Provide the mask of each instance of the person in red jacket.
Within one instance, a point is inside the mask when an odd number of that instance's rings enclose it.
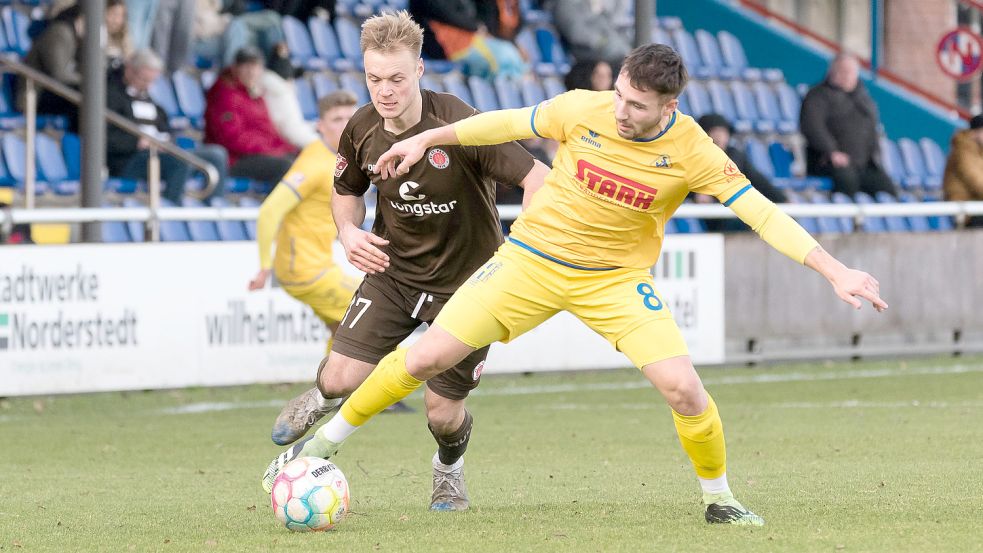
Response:
[[[229,175],[236,177],[244,177],[276,184],[289,169],[297,153],[296,148],[279,134],[272,121],[262,96],[260,82],[264,67],[264,57],[257,48],[249,46],[241,49],[236,53],[234,64],[224,70],[207,94],[205,116],[205,142],[223,145],[229,153]]]

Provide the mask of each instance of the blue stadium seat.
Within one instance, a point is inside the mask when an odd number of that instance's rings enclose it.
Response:
[[[672,47],[673,45],[671,36],[667,30],[661,27],[657,26],[653,26],[652,29],[651,39],[653,43],[658,44],[663,44]]]
[[[908,138],[901,138],[896,142],[900,151],[904,168],[910,182],[914,182],[919,186],[930,187],[928,175],[922,155],[922,151],[916,142]],[[936,182],[931,183],[936,189],[941,187],[941,178]]]
[[[311,84],[304,76],[296,78],[293,82],[303,118],[308,121],[314,121],[318,119],[318,108],[317,101],[314,90]]]
[[[313,70],[323,69],[328,67],[327,61],[317,57],[317,53],[306,26],[296,18],[285,14],[282,18],[282,28],[287,46],[290,52],[291,61],[294,65]]]
[[[62,134],[61,147],[67,171],[67,180],[72,181],[81,181],[81,145],[79,136],[72,133],[66,133]],[[113,177],[104,180],[104,190],[118,194],[132,194],[141,188],[145,188],[143,181]]]
[[[0,12],[0,19],[2,19],[5,34],[10,51],[22,56],[26,55],[30,48],[32,42],[28,32],[31,22],[29,17],[24,13],[10,6],[4,6]]]
[[[216,221],[216,224],[218,233],[221,240],[226,241],[244,241],[248,239],[245,225],[243,221],[223,220]],[[222,197],[213,197],[210,201],[211,206],[217,208],[225,208],[230,207],[229,201]]]
[[[203,91],[207,93],[207,91],[211,89],[218,77],[218,72],[211,70],[205,70],[200,73],[200,80]]]
[[[561,74],[566,74],[570,69],[570,58],[563,48],[562,43],[556,30],[549,26],[544,25],[539,27],[535,30],[536,41],[539,48],[543,63],[550,64],[555,68],[556,73]]]
[[[687,234],[706,233],[706,228],[705,223],[702,219],[694,218],[675,218],[676,224],[676,229],[679,233]]]
[[[882,136],[879,139],[880,159],[884,170],[891,179],[893,181],[906,189],[917,188],[906,181],[906,175],[901,156],[900,151],[895,143],[886,137]]]
[[[731,79],[738,77],[739,73],[736,69],[725,64],[719,43],[714,35],[703,29],[697,29],[694,34],[700,55],[706,66],[710,68],[711,72],[722,78]]]
[[[546,95],[542,85],[539,80],[539,79],[533,76],[528,76],[523,79],[521,93],[524,106],[532,106],[538,104],[546,99]]]
[[[249,220],[244,223],[246,230],[248,240],[256,240],[256,220]],[[247,196],[240,198],[239,203],[240,207],[260,207],[260,202],[254,198]]]
[[[838,217],[833,217],[827,216],[825,217],[817,217],[816,222],[820,233],[825,234],[834,234],[844,232],[840,226],[840,222]],[[830,200],[822,194],[816,194],[812,196],[811,202],[814,204],[823,205],[830,203]]]
[[[160,239],[164,242],[184,242],[192,240],[186,221],[169,220],[160,222]],[[174,203],[165,198],[161,198],[160,203],[161,207],[177,207]]]
[[[552,98],[566,92],[565,86],[559,78],[555,77],[543,77],[542,82],[547,99]]]
[[[348,71],[354,69],[354,65],[352,61],[345,58],[340,47],[337,37],[334,30],[331,26],[328,21],[319,17],[311,17],[308,22],[311,37],[316,55],[330,64],[332,68],[337,72]]]
[[[866,232],[873,233],[888,232],[887,224],[884,217],[874,216],[864,216],[862,228]],[[869,195],[863,192],[857,192],[854,197],[857,204],[871,204],[875,203],[873,198]]]
[[[35,143],[38,173],[38,177],[48,183],[49,189],[58,195],[68,196],[78,194],[80,187],[79,180],[70,180],[64,156],[58,142],[47,134],[39,133],[36,137]]]
[[[906,218],[911,231],[918,232],[930,232],[932,229],[928,217],[923,215],[914,215],[906,217]],[[900,194],[898,199],[903,203],[919,203],[919,200],[911,193],[904,192]]]
[[[769,119],[760,115],[757,108],[757,103],[755,98],[745,83],[741,81],[734,81],[730,83],[730,88],[733,95],[734,102],[737,113],[739,119],[749,121],[752,125],[755,132],[762,133],[773,133],[776,129],[776,124]]]
[[[451,73],[446,75],[444,81],[447,92],[453,94],[468,104],[474,106],[475,102],[472,97],[471,92],[462,75],[458,73]]]
[[[671,34],[675,48],[683,60],[690,74],[698,78],[704,78],[715,77],[714,68],[706,67],[701,57],[695,40],[689,32],[682,28],[671,31]]]
[[[336,17],[334,23],[336,36],[338,40],[340,49],[344,57],[351,62],[360,71],[364,69],[360,44],[360,29],[353,19],[345,17]]]
[[[516,79],[500,76],[494,80],[494,85],[498,100],[501,109],[511,109],[520,108],[525,106],[520,91],[520,84]]]
[[[748,137],[745,141],[745,152],[750,164],[754,166],[757,170],[770,179],[776,178],[776,168],[768,150],[761,141],[753,137]]]
[[[485,112],[499,109],[498,99],[492,86],[488,81],[480,77],[474,76],[468,77],[468,83],[474,103],[473,105],[480,111]]]
[[[753,83],[753,92],[758,113],[761,118],[771,122],[775,129],[782,134],[794,134],[798,132],[798,124],[784,119],[782,113],[776,94],[772,87],[767,83],[761,81]]]
[[[678,103],[677,110],[683,113],[688,115],[692,115],[685,93],[681,93],[677,98]]]
[[[907,232],[911,229],[905,216],[888,216],[884,218],[886,227],[889,232]],[[884,191],[876,192],[875,199],[877,203],[883,203],[892,204],[897,202],[897,199],[892,195]]]
[[[837,217],[841,231],[847,233],[852,233],[855,229],[855,222],[853,217],[847,216]],[[831,201],[835,204],[846,204],[850,205],[854,204],[853,200],[848,196],[841,192],[833,192],[831,195]]]
[[[686,101],[688,106],[691,111],[689,112],[694,118],[698,118],[706,114],[714,111],[710,97],[703,83],[699,81],[690,81],[687,86],[685,91]]]
[[[333,74],[326,72],[318,72],[313,74],[313,85],[316,96],[319,99],[334,91],[338,90],[338,84]]]
[[[784,82],[776,85],[776,91],[783,121],[785,121],[798,128],[799,122],[799,114],[801,106],[801,98],[789,84]]]
[[[437,92],[445,92],[445,89],[443,79],[437,76],[425,72],[420,81],[421,88]]]
[[[0,147],[2,149],[7,168],[17,190],[23,191],[24,187],[26,172],[25,158],[26,152],[26,148],[23,140],[19,137],[10,133],[6,133],[0,139]],[[35,195],[42,195],[46,193],[48,189],[47,184],[40,179],[40,173],[35,180]]]
[[[137,242],[144,242],[146,239],[145,224],[143,221],[129,221],[125,223],[132,241]],[[122,200],[123,207],[145,207],[145,204],[131,197],[127,197]]]
[[[526,54],[531,68],[535,74],[543,76],[551,76],[557,74],[557,68],[552,64],[544,61],[535,33],[530,26],[525,26],[516,36],[514,41],[518,48]]]
[[[8,170],[7,165],[2,155],[0,155],[0,187],[13,187],[17,184],[15,180]]]
[[[669,234],[677,234],[679,233],[676,222],[676,218],[673,217],[668,219],[665,223],[664,230],[664,234],[668,235]]]
[[[735,72],[746,80],[757,80],[761,78],[761,70],[748,67],[748,61],[742,44],[737,37],[728,31],[722,30],[717,33],[718,42],[725,67]]]
[[[217,241],[221,240],[217,226],[216,221],[187,221],[187,227],[192,240],[197,241]],[[195,208],[200,207],[205,207],[205,204],[200,200],[186,196],[182,198],[182,206]]]
[[[919,140],[919,145],[921,149],[927,174],[927,186],[930,188],[940,188],[946,160],[942,148],[933,140],[927,137],[924,137]]]
[[[172,79],[179,107],[184,115],[189,118],[192,125],[197,129],[202,129],[204,126],[205,96],[202,89],[202,85],[198,81],[183,70],[177,70],[172,74]]]
[[[149,92],[151,99],[164,110],[168,118],[168,123],[171,128],[175,130],[182,130],[190,127],[190,122],[181,112],[173,86],[169,78],[165,75],[161,75],[151,86]]]
[[[101,240],[105,243],[126,243],[132,241],[127,227],[127,223],[120,221],[107,221],[101,223]],[[109,204],[104,204],[103,207],[114,207]]]
[[[339,82],[340,87],[354,93],[358,99],[359,105],[368,104],[371,100],[365,81],[364,75],[360,73],[347,72],[340,75]]]
[[[25,127],[25,117],[16,110],[13,95],[11,91],[10,83],[9,79],[0,77],[0,130],[11,130]]]
[[[946,231],[955,229],[955,225],[952,217],[948,216],[928,216],[929,224],[932,230],[939,231]],[[926,193],[922,198],[922,202],[935,202],[940,201],[940,197],[933,193]]]
[[[750,120],[740,117],[737,110],[732,93],[726,85],[718,81],[711,81],[707,83],[707,90],[709,93],[713,110],[717,113],[722,115],[730,121],[734,128],[739,133],[751,132],[752,128],[752,124]]]
[[[796,217],[795,219],[805,230],[811,234],[815,234],[819,232],[817,221],[815,217]],[[800,193],[792,190],[786,190],[786,194],[789,203],[793,203],[797,204],[808,203]]]

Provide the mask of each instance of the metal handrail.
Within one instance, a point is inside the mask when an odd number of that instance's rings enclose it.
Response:
[[[132,135],[146,139],[149,144],[148,151],[149,155],[147,184],[149,189],[150,205],[149,210],[151,215],[147,220],[152,240],[157,241],[159,237],[159,219],[156,215],[160,209],[160,167],[159,152],[166,153],[188,164],[204,173],[206,182],[202,190],[198,191],[189,190],[187,194],[202,199],[208,197],[219,184],[219,173],[211,163],[184,150],[171,142],[160,139],[142,130],[135,124],[121,115],[107,110],[104,118],[110,123]],[[0,56],[0,71],[14,73],[25,79],[25,110],[26,126],[25,149],[25,208],[34,209],[36,175],[35,156],[34,151],[35,147],[37,95],[35,83],[76,105],[80,105],[82,101],[81,93],[16,60]]]

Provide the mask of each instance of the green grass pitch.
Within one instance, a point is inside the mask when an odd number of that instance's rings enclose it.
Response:
[[[429,513],[430,460],[435,448],[425,424],[419,392],[409,400],[418,413],[380,416],[353,436],[335,460],[350,480],[353,503],[351,516],[332,532],[296,535],[277,525],[259,481],[267,462],[280,450],[269,441],[269,429],[282,401],[304,389],[300,386],[261,386],[10,399],[0,401],[0,551],[391,551],[506,552],[519,551],[848,552],[983,551],[980,517],[983,485],[983,359],[976,357],[700,370],[722,413],[728,442],[730,482],[738,498],[768,521],[763,529],[708,526],[703,520],[698,485],[677,441],[667,406],[635,370],[487,377],[470,403],[476,426],[465,464],[473,510],[465,513]]]

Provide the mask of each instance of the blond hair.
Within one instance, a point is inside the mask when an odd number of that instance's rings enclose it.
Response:
[[[384,13],[369,18],[362,25],[360,44],[363,54],[369,50],[377,50],[383,52],[389,52],[399,49],[407,49],[417,57],[421,56],[423,40],[423,28],[414,21],[406,10],[401,11]]]
[[[358,105],[358,101],[356,95],[347,90],[336,90],[322,97],[318,102],[319,116],[322,116],[333,108],[340,107],[354,106]]]

